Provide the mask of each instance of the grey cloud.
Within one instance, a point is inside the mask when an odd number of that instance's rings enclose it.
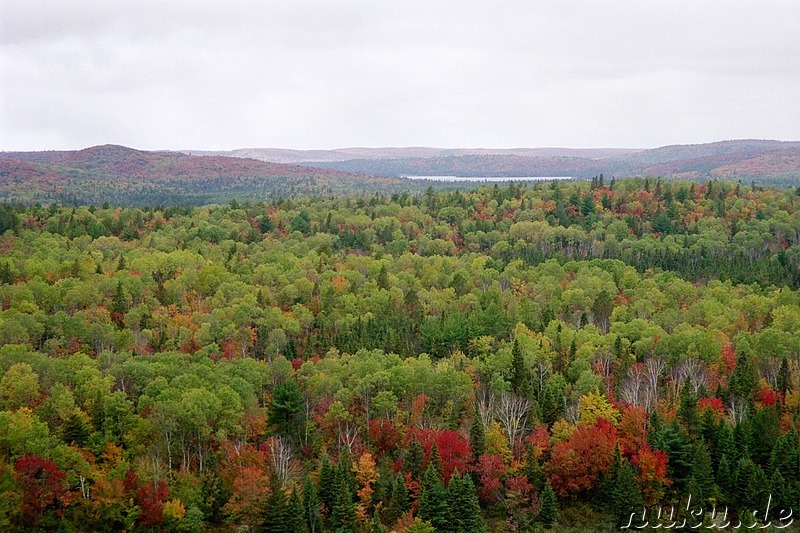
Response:
[[[519,146],[645,146],[744,137],[800,139],[800,111],[792,93],[800,84],[800,8],[792,2],[581,2],[577,1],[459,2],[318,1],[42,2],[4,0],[0,17],[0,149],[76,148],[109,141],[141,148],[181,148],[216,149],[256,146],[324,148],[352,145]]]

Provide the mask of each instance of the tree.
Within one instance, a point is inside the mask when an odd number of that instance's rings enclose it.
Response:
[[[526,367],[523,355],[518,340],[515,338],[512,349],[512,362],[510,382],[512,390],[515,394],[525,397],[529,394],[530,382],[530,373]]]
[[[269,490],[269,494],[266,500],[264,516],[264,529],[271,533],[288,533],[289,531],[291,518],[287,498],[278,476],[273,473],[270,477]]]
[[[468,475],[462,477],[457,470],[451,478],[448,489],[449,497],[449,504],[451,512],[452,522],[450,529],[458,533],[463,533],[482,532],[486,530],[485,525],[481,516],[479,503],[471,477]]]
[[[390,501],[387,510],[387,519],[390,524],[395,522],[406,512],[411,509],[411,502],[409,493],[403,474],[399,474],[392,478],[392,487]]]
[[[305,400],[305,396],[297,383],[290,379],[275,386],[270,403],[269,418],[269,422],[276,427],[279,433],[298,439],[300,434],[300,429],[304,424],[302,417]]]
[[[58,522],[66,493],[66,474],[57,467],[55,463],[34,455],[27,455],[18,459],[14,465],[15,479],[22,492],[22,512],[25,522],[32,525],[53,528]]]
[[[476,410],[472,418],[472,421],[470,425],[469,435],[469,439],[473,454],[473,460],[477,462],[478,458],[484,453],[486,440],[485,429],[479,415]]]
[[[423,473],[423,467],[424,451],[416,436],[412,436],[411,440],[406,450],[403,461],[403,469],[407,472],[411,474],[412,479],[420,481]]]
[[[549,482],[546,482],[540,496],[541,507],[536,519],[547,527],[549,527],[555,522],[559,521],[558,505],[558,501],[552,486]]]
[[[432,461],[428,466],[423,477],[419,498],[418,515],[422,520],[430,522],[437,530],[448,528],[450,521],[450,510],[448,502],[448,494],[445,488],[440,475]]]
[[[641,492],[637,484],[633,470],[631,466],[627,461],[623,461],[620,467],[614,483],[611,495],[612,499],[611,509],[617,521],[618,525],[624,525],[632,513],[644,506]]]
[[[317,491],[309,476],[305,475],[302,482],[303,510],[303,515],[306,524],[306,528],[309,533],[317,533],[322,531],[321,512],[321,501]]]

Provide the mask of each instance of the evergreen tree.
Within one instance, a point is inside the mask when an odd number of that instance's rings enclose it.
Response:
[[[791,375],[788,363],[788,358],[784,357],[781,362],[781,364],[778,372],[777,383],[778,390],[781,394],[782,401],[785,400],[786,393],[791,389]]]
[[[305,517],[305,506],[295,486],[293,487],[288,503],[288,511],[289,515],[287,521],[288,528],[286,533],[306,533],[309,531]]]
[[[470,476],[467,475],[462,477],[456,470],[452,476],[448,487],[449,499],[449,504],[451,512],[452,522],[450,529],[456,533],[463,533],[484,532],[486,529],[480,513],[480,508],[474,485]]]
[[[421,480],[423,472],[424,449],[414,435],[411,440],[408,446],[403,461],[403,467],[404,471],[409,472],[413,480]]]
[[[305,475],[303,479],[302,489],[303,497],[303,514],[309,533],[317,533],[322,531],[321,510],[321,501],[318,493],[309,476]]]
[[[611,507],[610,507],[619,525],[626,524],[630,517],[632,512],[636,512],[643,507],[643,502],[641,491],[638,486],[633,469],[629,463],[626,461],[621,464],[613,486]]]
[[[515,393],[526,397],[529,392],[530,375],[525,365],[524,358],[518,341],[515,338],[512,349],[512,364],[510,382],[512,390]]]
[[[558,508],[558,501],[554,491],[549,481],[547,481],[540,495],[540,510],[536,518],[537,521],[543,523],[546,527],[550,527],[553,523],[558,521],[559,517]]]
[[[391,497],[387,510],[387,519],[390,524],[394,524],[401,516],[411,508],[411,503],[409,491],[405,483],[405,478],[401,472],[393,479]]]
[[[485,434],[485,429],[476,409],[471,422],[469,433],[469,439],[473,454],[473,459],[476,463],[478,459],[484,453],[486,437]]]
[[[795,499],[791,498],[792,492],[788,490],[787,484],[780,471],[778,470],[774,470],[769,481],[769,491],[773,498],[772,505],[778,509],[787,509],[792,508],[797,503]]]
[[[732,457],[726,454],[721,457],[716,476],[717,483],[723,494],[727,502],[732,503],[736,500],[736,488],[735,469],[732,463]]]
[[[615,446],[611,465],[603,476],[602,482],[596,493],[596,502],[600,508],[606,508],[614,503],[614,492],[616,487],[618,475],[622,464],[621,450],[618,443]]]
[[[433,466],[440,477],[443,475],[443,468],[441,456],[438,449],[436,442],[435,441],[432,445],[428,460],[428,467]]]
[[[353,494],[346,479],[340,475],[336,475],[339,481],[335,500],[331,512],[331,523],[333,530],[339,533],[347,533],[355,531],[357,525],[356,506],[353,500]]]
[[[319,496],[322,502],[328,510],[329,514],[332,509],[337,496],[338,484],[337,471],[328,458],[327,454],[323,454],[321,462],[319,477]]]
[[[446,530],[450,522],[450,510],[448,502],[448,494],[445,488],[440,475],[432,461],[430,462],[422,480],[419,499],[418,512],[418,516],[423,520],[428,521],[438,530]]]
[[[674,420],[660,432],[657,437],[657,448],[662,450],[668,455],[668,466],[669,476],[673,483],[673,488],[677,494],[684,492],[691,475],[692,457],[692,447],[689,438],[682,426],[679,425],[676,419],[672,419]]]
[[[756,370],[746,351],[742,351],[737,356],[737,362],[729,381],[729,392],[732,396],[746,400],[751,405],[758,385],[758,375]]]
[[[264,517],[264,531],[271,533],[288,533],[290,525],[289,523],[290,519],[287,499],[277,475],[270,476],[270,486],[269,495],[266,501]]]
[[[692,495],[694,500],[704,506],[712,505],[716,499],[718,491],[714,478],[711,457],[706,444],[701,441],[694,446],[694,453],[692,465],[692,475],[688,492]]]
[[[697,437],[699,429],[699,418],[697,410],[698,400],[694,392],[692,391],[690,379],[687,377],[680,391],[680,400],[677,415],[690,437]]]

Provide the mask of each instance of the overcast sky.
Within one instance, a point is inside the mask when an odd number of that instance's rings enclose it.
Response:
[[[800,140],[800,1],[598,1],[379,1],[200,1],[92,1],[0,0],[0,150],[76,149],[109,142],[144,149],[230,149],[244,147],[331,148],[354,146],[517,147],[647,147],[740,138]]]

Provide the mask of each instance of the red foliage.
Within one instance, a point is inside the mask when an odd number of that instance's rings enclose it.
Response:
[[[628,457],[647,444],[647,425],[648,417],[643,407],[628,406],[623,409],[618,429],[619,433],[619,442],[622,453]]]
[[[370,420],[369,432],[371,444],[372,443],[379,455],[381,455],[393,452],[400,445],[401,437],[399,432],[395,425],[390,420],[383,418]]]
[[[478,462],[475,469],[480,478],[480,484],[479,497],[484,503],[491,504],[497,502],[503,486],[502,479],[505,468],[503,457],[498,455],[488,455],[484,454],[479,457]]]
[[[449,481],[451,475],[456,469],[461,473],[469,471],[472,459],[472,450],[468,441],[460,436],[455,430],[440,430],[425,429],[412,431],[425,450],[425,468],[429,459],[433,443],[435,442],[442,461],[443,477],[445,482]]]
[[[667,469],[668,459],[666,453],[661,450],[653,450],[648,446],[643,446],[632,459],[632,463],[638,467],[639,473],[638,479],[642,490],[642,494],[647,505],[651,505],[661,498],[663,495],[665,487],[669,486],[672,482],[667,476]]]
[[[716,397],[706,398],[704,397],[699,400],[698,407],[698,411],[702,413],[705,410],[712,410],[714,413],[717,420],[723,419],[726,415],[726,411],[721,399]]]
[[[758,394],[757,400],[761,405],[766,406],[774,406],[777,400],[777,394],[770,386],[766,385],[761,388]]]
[[[609,423],[601,418],[595,426],[580,425],[573,433],[568,441],[560,442],[553,447],[548,465],[548,470],[553,488],[560,496],[579,493],[593,488],[601,475],[606,472],[611,464],[613,451],[617,441],[616,429]]]
[[[528,437],[528,443],[533,447],[536,459],[541,459],[543,455],[549,451],[550,447],[550,436],[546,425],[540,425],[534,429]]]
[[[736,357],[734,349],[732,343],[728,343],[727,345],[722,348],[722,358],[729,376],[735,368],[736,364]]]
[[[139,523],[145,527],[154,527],[161,523],[163,519],[163,507],[169,495],[167,484],[163,481],[158,481],[157,484],[146,483],[137,490],[136,501],[141,511],[139,518]]]
[[[299,358],[296,358],[292,359],[291,363],[292,367],[295,372],[299,370],[304,362],[303,359],[298,357]]]
[[[54,510],[59,517],[66,492],[65,473],[59,469],[55,463],[35,455],[28,455],[18,459],[15,464],[15,477],[24,494],[22,505],[23,516],[26,522],[36,526],[47,510]]]

